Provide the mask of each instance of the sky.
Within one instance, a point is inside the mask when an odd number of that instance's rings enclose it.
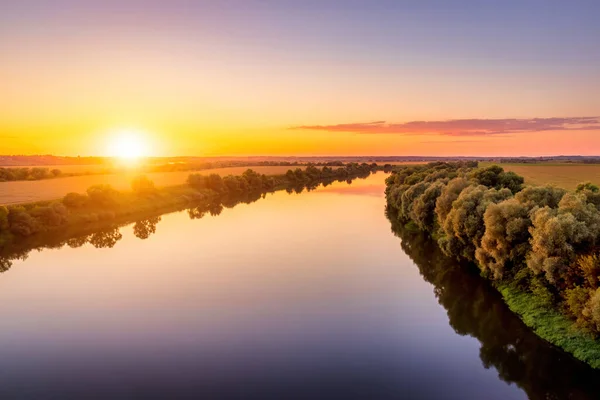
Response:
[[[195,1],[187,0],[155,1],[18,0],[0,2],[0,154],[108,155],[122,132],[134,132],[150,156],[195,155],[466,155],[499,156],[577,154],[600,155],[600,2],[579,0],[432,1],[284,0]]]

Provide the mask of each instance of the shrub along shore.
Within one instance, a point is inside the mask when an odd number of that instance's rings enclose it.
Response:
[[[480,269],[482,276],[493,281],[510,308],[541,337],[565,350],[595,368],[600,368],[600,235],[600,189],[589,183],[580,184],[573,192],[550,186],[523,187],[523,178],[498,166],[479,168],[475,162],[439,163],[425,165],[398,167],[386,180],[386,194],[387,206],[405,226],[427,232],[435,240],[446,255],[475,263]]]
[[[152,181],[143,176],[134,179],[129,192],[118,191],[107,185],[91,186],[85,194],[69,193],[62,199],[50,202],[39,202],[7,207],[0,206],[0,272],[9,269],[14,259],[26,257],[29,251],[35,248],[68,246],[77,247],[90,242],[96,247],[112,247],[120,238],[118,227],[135,221],[134,234],[143,239],[153,233],[161,214],[188,209],[189,218],[198,219],[207,213],[218,215],[224,207],[232,207],[237,204],[253,202],[271,192],[282,190],[299,193],[306,189],[311,190],[322,184],[327,185],[335,181],[350,181],[356,178],[369,176],[371,172],[384,169],[376,164],[360,164],[352,163],[339,168],[309,166],[304,169],[288,170],[287,174],[266,176],[249,169],[242,174],[222,177],[216,174],[207,175],[191,174],[185,185],[156,188]]]
[[[307,163],[303,163],[284,161],[246,161],[225,160],[221,161],[215,161],[153,164],[149,163],[134,167],[130,167],[108,164],[101,164],[81,165],[79,171],[70,172],[61,170],[60,168],[72,166],[79,166],[76,164],[56,165],[52,168],[40,166],[36,167],[0,167],[0,182],[27,181],[36,181],[50,179],[72,177],[79,176],[113,174],[125,172],[132,169],[141,173],[197,171],[220,168],[285,166],[292,167],[307,165]],[[331,166],[343,166],[343,163],[339,161],[325,162],[317,163],[314,165]]]

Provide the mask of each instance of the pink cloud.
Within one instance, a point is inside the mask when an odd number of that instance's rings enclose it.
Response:
[[[308,130],[332,132],[343,132],[363,134],[402,134],[406,135],[427,134],[433,134],[449,136],[483,136],[548,131],[596,130],[600,130],[600,117],[573,117],[563,118],[555,117],[553,118],[506,119],[462,119],[439,121],[414,121],[403,123],[388,123],[384,121],[378,121],[363,123],[351,123],[331,125],[303,125],[289,128],[295,130]]]

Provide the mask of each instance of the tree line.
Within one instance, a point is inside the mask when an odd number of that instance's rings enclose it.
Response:
[[[42,167],[31,167],[33,168],[24,167],[6,168],[0,167],[0,182],[17,181],[30,181],[56,178],[63,176],[63,172],[58,169],[53,169]]]
[[[395,212],[399,221],[413,228],[428,232],[446,255],[476,263],[484,276],[495,282],[531,294],[537,302],[575,321],[578,328],[597,336],[600,329],[600,189],[591,183],[581,183],[573,193],[551,186],[524,186],[523,178],[498,166],[479,169],[475,163],[466,162],[448,163],[437,162],[426,165],[401,167],[386,179],[387,208]]]
[[[69,193],[59,200],[51,202],[41,202],[5,207],[0,205],[0,271],[8,269],[12,259],[19,258],[34,248],[46,247],[47,243],[77,247],[89,242],[96,247],[112,247],[121,238],[118,227],[135,220],[134,233],[138,238],[145,239],[154,233],[161,214],[166,212],[186,210],[191,219],[198,219],[207,214],[219,215],[224,208],[231,208],[238,204],[254,202],[277,190],[285,190],[289,193],[298,193],[337,181],[348,181],[369,176],[371,172],[381,169],[377,164],[352,164],[339,168],[309,166],[305,169],[290,170],[286,174],[269,176],[258,173],[250,169],[238,176],[229,176],[190,174],[186,185],[158,188],[145,176],[136,177],[131,184],[132,190],[127,192],[118,191],[108,185],[94,185],[84,193]],[[83,231],[90,233],[78,234]]]
[[[343,167],[346,165],[341,161],[321,161],[313,163],[306,163],[295,161],[252,161],[222,160],[220,161],[194,162],[178,162],[158,164],[145,164],[135,168],[141,173],[174,172],[199,171],[211,169],[241,167],[258,167],[281,166],[293,167],[312,166]],[[103,168],[87,171],[83,170],[74,172],[65,172],[57,168],[37,167],[0,167],[0,182],[21,181],[31,181],[78,176],[110,174],[116,173],[128,168],[123,167],[107,166]],[[392,167],[389,163],[384,167],[389,171]]]
[[[414,263],[424,280],[433,285],[433,292],[440,305],[446,310],[450,326],[461,336],[470,335],[480,342],[479,356],[486,369],[491,367],[497,370],[499,378],[508,383],[514,383],[526,392],[529,399],[564,399],[568,398],[595,399],[600,391],[600,372],[571,357],[565,357],[561,350],[538,337],[509,309],[500,295],[490,286],[490,282],[479,278],[477,268],[467,262],[459,262],[442,254],[439,247],[425,232],[405,227],[398,219],[396,214],[392,210],[387,215],[391,223],[392,231],[399,238],[402,249]]]

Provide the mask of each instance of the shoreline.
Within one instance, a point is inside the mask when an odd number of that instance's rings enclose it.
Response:
[[[113,231],[123,226],[140,222],[142,233],[145,228],[151,233],[162,215],[188,210],[191,219],[199,219],[207,213],[217,215],[225,208],[231,208],[241,203],[251,203],[271,193],[284,190],[298,193],[338,181],[345,181],[368,177],[372,173],[382,170],[381,166],[352,164],[342,168],[333,169],[326,167],[320,169],[313,167],[308,173],[300,169],[290,170],[284,175],[263,175],[247,170],[244,174],[222,178],[216,175],[191,174],[188,184],[154,189],[150,181],[143,181],[148,187],[128,192],[119,192],[109,187],[91,187],[86,195],[72,193],[67,195],[61,200],[38,202],[9,207],[0,207],[0,273],[11,268],[12,260],[23,257],[34,249],[71,245],[77,247],[86,243],[90,235]],[[96,234],[95,247],[112,247],[114,238],[103,242]],[[28,232],[27,228],[36,229]]]
[[[386,181],[386,207],[406,229],[426,233],[446,256],[473,265],[500,295],[507,306],[537,336],[595,369],[600,369],[600,326],[598,322],[597,299],[600,294],[600,271],[597,256],[600,232],[594,230],[600,217],[600,189],[590,183],[581,183],[574,192],[550,186],[524,187],[522,177],[496,166],[483,168],[465,163],[433,163],[426,166],[397,169]]]
[[[491,281],[480,275],[479,278],[488,282],[490,288],[496,291],[508,307],[536,336],[550,344],[559,348],[566,353],[596,370],[600,370],[600,341],[596,340],[589,334],[581,330],[576,323],[563,314],[554,309],[547,307],[537,299],[535,295],[524,291],[510,284]],[[427,232],[421,230],[411,221],[403,226],[408,232],[427,234]],[[469,263],[460,267],[468,267],[481,271],[480,267],[475,263]],[[441,250],[435,237],[428,235],[428,239]]]
[[[540,304],[537,298],[533,295],[506,284],[493,285],[498,291],[509,308],[516,315],[539,337],[569,354],[593,368],[600,370],[600,343],[588,334],[577,327],[576,323],[554,309],[547,309]]]

